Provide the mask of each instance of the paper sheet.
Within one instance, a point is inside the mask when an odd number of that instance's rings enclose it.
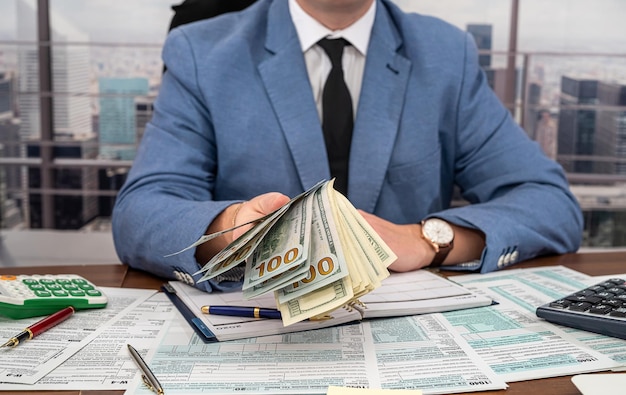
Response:
[[[106,309],[78,312],[68,320],[51,330],[24,344],[0,354],[0,365],[6,375],[11,374],[11,367],[23,366],[29,374],[21,382],[33,382],[34,378],[46,375],[33,385],[21,384],[0,383],[0,390],[73,390],[88,389],[117,390],[127,388],[138,372],[136,367],[128,355],[125,344],[130,341],[136,347],[144,350],[154,346],[155,338],[164,326],[166,320],[175,313],[172,304],[163,296],[147,299],[154,295],[156,291],[148,290],[99,287],[108,295],[109,303]],[[0,335],[14,334],[17,327],[24,329],[22,320],[18,321],[2,320],[0,324]],[[36,357],[37,352],[42,348],[55,350],[57,358],[46,359]],[[50,369],[62,364],[50,373],[45,375]],[[82,339],[75,346],[73,342],[78,339]]]
[[[576,375],[572,377],[572,381],[579,391],[584,395],[623,395],[626,387],[626,373],[622,373],[618,374],[592,374]]]
[[[374,320],[356,324],[296,333],[208,344],[193,341],[195,333],[186,341],[178,333],[174,336],[167,335],[160,346],[145,358],[168,394],[229,394],[233,393],[262,394],[325,394],[329,386],[395,389],[422,389],[424,394],[452,393],[506,388],[506,384],[489,369],[460,336],[455,336],[452,329],[439,314]],[[150,391],[137,378],[126,393],[150,395]]]
[[[538,318],[535,313],[536,307],[582,288],[595,282],[592,277],[561,266],[545,266],[531,269],[520,269],[484,274],[455,276],[454,279],[467,287],[481,289],[501,304],[487,309],[475,309],[476,316],[469,317],[461,312],[444,313],[444,316],[494,370],[508,382],[614,369],[626,355],[626,341],[555,325]]]

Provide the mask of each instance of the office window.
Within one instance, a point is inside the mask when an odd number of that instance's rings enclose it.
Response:
[[[116,194],[122,184],[151,114],[162,71],[160,52],[173,13],[170,6],[183,0],[86,1],[82,0],[13,0],[0,2],[0,197],[3,227],[106,230]],[[441,0],[435,1],[393,0],[404,10],[437,16],[472,34],[480,51],[479,61],[492,88],[530,137],[536,140],[547,154],[564,167],[588,219],[586,227],[586,246],[625,246],[626,234],[617,224],[626,211],[626,154],[625,133],[626,115],[626,26],[621,19],[626,13],[626,2],[619,0],[506,0]],[[42,24],[36,9],[47,5],[50,17],[49,41],[36,28]],[[48,88],[39,78],[50,76]]]

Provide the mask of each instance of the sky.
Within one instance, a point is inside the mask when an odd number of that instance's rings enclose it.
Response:
[[[626,52],[626,0],[519,0],[520,10],[518,51],[563,51]],[[58,12],[79,29],[87,32],[93,41],[104,42],[136,42],[159,43],[164,39],[172,14],[171,6],[183,0],[49,0],[52,12]],[[404,10],[438,16],[464,29],[467,23],[488,23],[493,25],[495,50],[507,49],[511,1],[505,0],[393,0]],[[16,35],[16,2],[25,0],[0,0],[0,40],[20,39]]]

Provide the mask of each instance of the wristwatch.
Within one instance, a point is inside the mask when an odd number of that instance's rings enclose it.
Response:
[[[429,267],[436,267],[440,266],[453,247],[454,237],[454,232],[451,226],[444,220],[437,218],[429,218],[421,222],[421,236],[431,245],[435,252],[435,256]]]

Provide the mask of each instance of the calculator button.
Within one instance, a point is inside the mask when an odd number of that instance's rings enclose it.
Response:
[[[599,297],[605,299],[610,299],[614,297],[615,295],[615,294],[605,291],[604,292],[600,292],[596,294]]]
[[[613,299],[605,301],[603,303],[611,306],[614,308],[618,308],[624,305],[624,302],[620,300],[616,299]]]
[[[100,291],[93,289],[89,290],[86,290],[87,295],[92,296],[100,296],[103,294]]]
[[[69,291],[72,290],[78,290],[78,287],[76,285],[72,284],[64,284],[63,287],[63,289],[65,289]]]
[[[57,279],[56,282],[62,285],[65,284],[69,284],[71,281],[68,279]]]
[[[609,314],[610,316],[619,317],[626,317],[626,308],[622,308],[624,307],[616,309]]]
[[[556,308],[559,309],[565,309],[573,303],[569,301],[564,299],[559,299],[561,300],[557,300],[550,303],[550,307]]]
[[[61,286],[55,283],[51,284],[47,284],[46,287],[46,288],[52,291],[59,290],[63,289],[62,288]]]
[[[0,275],[0,280],[11,281],[15,280],[18,278],[14,275]]]
[[[576,302],[571,304],[569,308],[574,311],[587,311],[592,305],[591,303],[585,302]]]
[[[626,289],[618,287],[607,288],[606,292],[609,292],[613,294],[618,295],[622,294],[626,292]]]
[[[51,292],[50,292],[46,290],[34,290],[35,295],[38,297],[48,297],[52,296]]]
[[[87,284],[82,284],[78,286],[80,287],[79,288],[84,290],[86,291],[94,289],[95,288],[91,285]]]
[[[48,285],[49,284],[55,284],[55,280],[51,279],[47,279],[43,278],[45,279],[40,279],[39,281],[40,283]]]
[[[85,292],[81,290],[70,290],[69,292],[71,296],[75,296],[76,297],[81,296],[85,296]]]
[[[565,298],[568,300],[574,302],[585,302],[590,304],[594,304],[599,302],[603,299],[601,297],[588,295],[571,295]]]
[[[72,279],[71,282],[75,284],[87,284],[87,281],[84,279]]]
[[[53,295],[59,297],[64,297],[68,296],[68,293],[64,290],[59,290],[55,291],[52,291]]]
[[[591,307],[589,310],[590,313],[595,314],[603,315],[607,314],[614,309],[610,306],[606,304],[598,304],[596,305]]]
[[[39,283],[38,280],[34,279],[31,279],[27,278],[22,280],[24,284],[29,285],[33,284],[37,284]]]
[[[34,291],[37,290],[43,290],[47,289],[41,284],[37,283],[32,283],[34,284],[29,284],[29,288]]]

